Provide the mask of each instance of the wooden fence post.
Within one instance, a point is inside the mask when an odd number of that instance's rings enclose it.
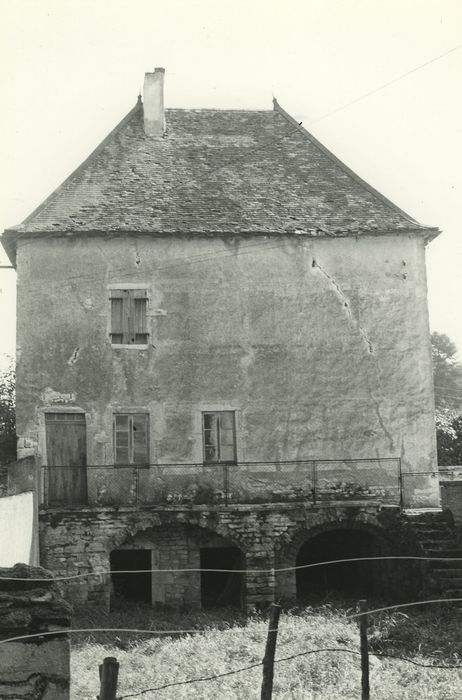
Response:
[[[272,696],[274,665],[278,628],[278,624],[281,607],[276,604],[272,604],[270,608],[269,623],[265,652],[263,660],[263,675],[261,691],[261,700],[271,700]]]
[[[361,687],[362,689],[361,700],[370,700],[369,671],[368,640],[368,617],[366,613],[367,609],[366,600],[360,600],[358,603],[358,608],[359,612],[364,613],[359,618],[360,643],[361,663]]]
[[[117,683],[118,679],[119,664],[116,658],[112,657],[107,657],[103,660],[103,664],[99,666],[100,684],[100,689],[99,700],[116,700]]]

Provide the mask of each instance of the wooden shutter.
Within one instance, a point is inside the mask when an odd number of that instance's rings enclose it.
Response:
[[[132,303],[134,323],[134,343],[145,344],[148,342],[148,337],[146,325],[147,298],[147,294],[146,290],[132,290],[133,294],[132,299]]]
[[[147,305],[147,291],[142,289],[122,289],[118,290],[111,290],[111,338],[113,344],[147,344],[149,335],[147,331],[147,323],[146,319]]]
[[[123,333],[123,301],[122,297],[111,297],[111,340],[113,344],[121,344],[124,342]]]

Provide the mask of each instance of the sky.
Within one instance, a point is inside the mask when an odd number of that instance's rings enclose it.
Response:
[[[196,0],[0,0],[0,231],[19,223],[51,193],[81,162],[134,105],[146,72],[157,66],[165,66],[165,107],[272,109],[272,96],[355,172],[421,223],[439,227],[443,233],[429,245],[427,253],[428,290],[431,329],[446,334],[456,342],[462,360],[462,237],[461,233],[462,153],[462,4],[456,0]],[[15,272],[0,268],[0,367],[15,350]],[[0,249],[0,265],[10,264]]]

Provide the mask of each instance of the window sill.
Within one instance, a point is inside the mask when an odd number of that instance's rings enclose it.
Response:
[[[205,462],[205,461],[201,464],[205,467],[224,466],[238,466],[238,465],[237,461],[213,461]]]
[[[114,349],[129,349],[140,350],[144,350],[148,349],[150,345],[148,344],[112,344],[111,342],[111,348]]]

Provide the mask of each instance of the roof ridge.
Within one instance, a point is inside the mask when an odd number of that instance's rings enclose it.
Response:
[[[191,107],[169,107],[165,108],[165,112],[173,111],[196,112],[221,112],[225,113],[234,112],[242,112],[254,114],[259,113],[271,114],[274,111],[271,109],[259,109],[237,108],[229,108],[209,107],[205,108]]]
[[[119,132],[142,107],[142,103],[139,97],[136,104],[93,150],[81,164],[71,172],[59,186],[43,201],[19,224],[6,230],[14,230],[18,231],[45,208],[65,187],[77,175],[100,153],[115,134]]]
[[[423,229],[434,229],[435,227],[424,225],[419,222],[399,207],[393,202],[367,182],[351,169],[325,146],[285,110],[281,106],[275,97],[273,97],[273,107],[275,111],[281,114],[288,122],[297,127],[297,129],[328,157],[332,162],[342,169],[345,173],[351,177],[361,186],[384,203],[394,211],[402,215],[407,220]]]

